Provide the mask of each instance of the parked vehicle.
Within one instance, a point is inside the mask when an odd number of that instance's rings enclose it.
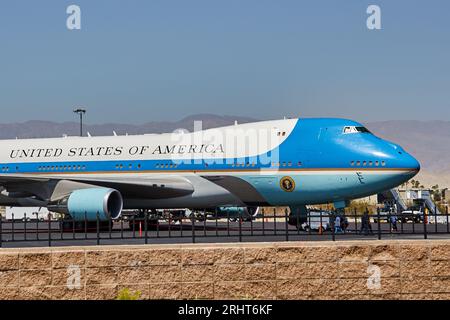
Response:
[[[374,223],[378,223],[378,216],[380,221],[381,222],[389,222],[390,216],[395,214],[388,211],[380,211],[378,215],[378,213],[374,215],[373,214],[373,219]]]
[[[400,218],[402,222],[406,222],[410,221],[418,223],[421,222],[423,222],[424,213],[423,208],[422,206],[418,206],[414,207],[411,207],[410,209],[403,211]]]
[[[310,210],[308,216],[300,222],[300,229],[305,231],[309,231],[309,230],[321,232],[331,230],[331,224],[330,217],[332,213],[328,211]]]

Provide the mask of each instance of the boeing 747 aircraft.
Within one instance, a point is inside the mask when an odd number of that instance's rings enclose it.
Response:
[[[102,221],[119,217],[123,209],[203,208],[246,208],[251,209],[260,206],[291,206],[291,212],[303,212],[306,204],[334,203],[337,208],[344,208],[350,200],[367,196],[395,187],[415,176],[420,168],[418,161],[398,145],[378,138],[359,123],[344,119],[321,118],[317,119],[290,119],[242,124],[207,130],[161,134],[98,137],[70,137],[43,139],[0,140],[0,205],[15,206],[42,206],[67,215],[76,220],[95,220],[98,215]]]

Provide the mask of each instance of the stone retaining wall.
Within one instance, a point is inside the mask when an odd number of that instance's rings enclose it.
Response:
[[[112,246],[26,249],[0,249],[0,299],[115,299],[121,289],[128,288],[132,291],[140,291],[142,299],[450,299],[450,241],[430,241],[374,241],[259,243],[225,244]]]

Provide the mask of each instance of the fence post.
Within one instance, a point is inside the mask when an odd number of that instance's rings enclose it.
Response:
[[[242,211],[239,210],[239,222],[238,220],[239,228],[239,242],[242,242]]]
[[[121,239],[124,239],[123,226],[123,220],[124,222],[123,217],[120,217],[121,232]]]
[[[288,211],[286,207],[285,212],[285,221],[286,235],[285,235],[286,237],[286,241],[289,241],[289,231],[288,216]]]
[[[188,211],[184,211],[182,215],[181,214],[180,225],[180,237],[183,238],[183,224],[184,220],[186,217],[186,212]]]
[[[435,221],[434,220],[435,226],[435,233],[438,233],[438,220],[437,222],[438,216],[437,211],[437,207],[436,203],[434,203],[434,207]]]
[[[12,213],[12,227],[11,225],[12,229],[12,240],[14,243],[15,237],[15,224],[14,213]]]
[[[51,247],[51,241],[52,239],[51,240],[52,235],[51,230],[51,221],[50,214],[48,214],[48,246]]]
[[[277,216],[277,212],[276,208],[274,208],[273,215],[273,231],[274,235],[277,235],[277,222],[276,220]]]
[[[207,216],[206,209],[204,209],[203,214],[203,234],[206,239],[207,236]]]
[[[252,237],[254,235],[253,228],[253,215],[250,216],[250,221],[251,235]]]
[[[72,237],[74,241],[76,237],[75,234],[75,220],[72,216]]]
[[[307,212],[307,217],[308,231],[308,235],[311,235],[311,217],[312,213],[310,212],[311,211]]]
[[[348,217],[347,219],[345,208],[344,208],[342,212],[343,212],[343,215],[341,220],[343,221],[341,221],[343,228],[342,226],[342,231],[345,236],[346,232],[346,218],[348,221]]]
[[[332,219],[332,241],[335,241],[335,223],[336,215],[336,211],[333,211],[331,219]]]
[[[112,217],[110,214],[108,222],[109,234],[109,239],[112,239],[112,226],[113,222]]]
[[[262,234],[264,237],[265,233],[265,223],[266,215],[266,211],[264,210],[262,214]]]
[[[195,216],[194,212],[191,212],[191,217],[192,233],[192,243],[195,243]]]
[[[172,220],[172,216],[169,210],[168,215],[168,237],[171,238],[171,230],[172,230],[171,226]]]
[[[447,233],[448,233],[450,232],[449,228],[450,230],[449,225],[449,218],[448,214],[449,216],[448,207],[447,205],[446,210],[446,223]]]
[[[377,208],[377,217],[378,233],[378,240],[381,240],[381,228],[380,213],[380,208]]]
[[[37,211],[36,214],[36,238],[39,242],[39,216]]]
[[[216,236],[218,236],[218,216],[217,207],[215,207],[215,213],[214,211],[215,217],[215,222]]]
[[[426,211],[427,209],[424,205],[423,212],[423,229],[424,227],[423,231],[424,239],[427,239],[427,222]]]
[[[60,239],[63,240],[64,238],[64,219],[63,215],[59,215],[59,221],[58,221],[60,229]]]
[[[320,225],[319,234],[322,235],[323,235],[324,232],[326,228],[324,229],[323,225],[323,221],[322,216],[323,212],[321,208],[320,211]]]
[[[135,238],[136,236],[136,214],[133,214],[132,221],[132,230],[133,234],[132,238]]]
[[[85,239],[87,239],[87,230],[88,232],[87,227],[88,229],[87,224],[88,226],[87,217],[87,213],[85,210],[84,217],[84,227],[85,235]]]
[[[398,216],[400,216],[400,218],[398,220],[400,221],[401,233],[402,235],[404,232],[404,225],[403,225],[406,220],[405,219],[403,214],[400,210],[399,208],[398,210]]]
[[[159,238],[160,236],[160,229],[159,218],[156,210],[154,211],[155,213],[156,218],[157,216],[156,229],[156,238]]]
[[[24,224],[24,240],[27,241],[27,215],[28,214],[24,213],[24,221],[25,219]]]
[[[97,240],[97,245],[101,244],[100,243],[100,233],[99,212],[97,212],[96,217],[96,224]]]
[[[229,238],[230,234],[230,220],[228,208],[226,208],[227,216],[227,235]]]
[[[2,247],[3,235],[3,227],[2,223],[3,219],[2,215],[0,215],[0,248]]]
[[[145,244],[148,244],[148,211],[145,211]]]

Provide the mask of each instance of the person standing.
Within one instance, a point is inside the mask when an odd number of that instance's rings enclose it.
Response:
[[[398,231],[397,224],[397,217],[394,215],[392,215],[390,219],[392,228],[391,231]]]
[[[334,224],[335,224],[335,233],[341,233],[342,231],[341,224],[341,220],[340,216],[336,216]]]
[[[371,235],[373,233],[370,221],[369,213],[367,209],[366,209],[361,219],[361,233],[365,232],[364,233],[364,235],[368,235],[369,231],[370,231]]]

